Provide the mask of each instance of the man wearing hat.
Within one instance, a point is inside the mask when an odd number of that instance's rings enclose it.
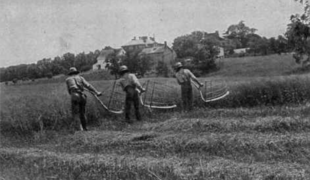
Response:
[[[181,85],[181,93],[183,105],[183,110],[188,111],[192,110],[192,104],[193,98],[192,91],[191,80],[198,84],[201,87],[204,85],[200,83],[190,70],[183,68],[183,66],[181,62],[179,62],[175,64],[175,66],[176,74],[175,74],[178,84]]]
[[[87,82],[83,77],[79,75],[79,71],[74,67],[71,67],[68,74],[70,76],[66,79],[66,83],[68,91],[71,96],[72,115],[76,130],[82,130],[87,131],[86,124],[86,117],[85,113],[86,101],[86,96],[83,92],[85,87],[88,90],[98,96],[102,95],[101,94],[101,92],[97,91],[94,87]]]
[[[133,104],[135,109],[135,114],[138,121],[141,121],[141,116],[139,110],[139,92],[137,91],[144,92],[145,92],[145,90],[141,85],[137,78],[134,74],[130,73],[127,67],[127,66],[122,65],[119,70],[120,78],[119,83],[124,91],[126,92],[125,107],[125,119],[127,123],[132,123],[130,119],[130,116],[131,104]]]

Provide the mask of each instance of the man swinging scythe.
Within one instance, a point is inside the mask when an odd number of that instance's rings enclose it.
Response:
[[[119,81],[119,83],[123,89],[126,93],[125,106],[125,119],[127,123],[132,123],[131,119],[130,121],[130,116],[131,104],[133,103],[135,110],[135,114],[138,121],[141,121],[141,116],[139,110],[139,94],[138,89],[141,93],[145,92],[145,90],[141,85],[137,78],[134,74],[130,73],[129,72],[128,67],[123,65],[123,66],[120,67],[119,72],[119,73],[121,77]]]
[[[75,129],[78,130],[87,131],[86,124],[86,117],[85,113],[86,101],[86,96],[83,92],[85,88],[98,96],[103,95],[98,91],[91,85],[81,76],[80,77],[79,72],[75,67],[71,67],[68,74],[70,76],[66,79],[66,83],[68,91],[71,96],[72,117],[75,125]]]
[[[197,80],[197,79],[190,70],[183,68],[183,65],[180,63],[182,62],[179,62],[175,64],[175,68],[176,74],[175,74],[178,84],[181,85],[181,93],[183,104],[183,109],[184,111],[188,111],[192,110],[192,105],[193,97],[192,90],[191,81],[193,81],[199,85],[199,88],[203,86],[204,85]]]

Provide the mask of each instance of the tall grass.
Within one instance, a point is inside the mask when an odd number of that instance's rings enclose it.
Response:
[[[47,130],[59,130],[62,128],[68,128],[71,126],[70,97],[68,94],[64,83],[57,83],[53,84],[46,84],[15,86],[1,86],[1,109],[0,113],[1,121],[1,132],[15,132],[21,135],[27,133],[34,131]],[[208,107],[225,108],[252,107],[266,107],[296,105],[304,105],[310,98],[310,82],[308,77],[301,77],[285,78],[281,78],[248,82],[240,83],[230,83],[230,95],[222,100],[210,103],[204,103],[200,98],[197,91],[195,91],[195,99],[194,106],[198,108]],[[90,123],[101,123],[100,119],[104,118],[115,117],[104,110],[89,93],[88,97],[87,116]],[[165,84],[169,84],[172,88],[168,88],[165,97],[178,105],[180,111],[181,100],[180,95],[179,88],[174,79],[151,79]],[[99,90],[109,94],[114,81],[93,81],[94,86]],[[159,97],[162,102],[163,96],[154,95],[154,100]],[[142,83],[147,81],[145,79],[141,79]]]
[[[286,78],[283,77],[279,78],[259,80],[252,79],[253,81],[241,83],[235,85],[230,87],[230,95],[226,98],[222,100],[210,103],[211,106],[222,107],[229,107],[233,108],[238,107],[245,107],[266,106],[289,105],[297,104],[300,105],[304,104],[309,101],[310,97],[309,89],[310,87],[310,79],[307,77],[300,77]]]

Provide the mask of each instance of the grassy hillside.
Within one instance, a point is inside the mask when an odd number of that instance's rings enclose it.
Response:
[[[209,76],[230,77],[263,77],[278,76],[285,75],[298,67],[294,59],[289,53],[285,55],[276,55],[262,56],[252,57],[230,58],[226,58],[218,61],[221,68],[220,70],[216,72],[209,75]]]
[[[195,89],[195,110],[189,113],[180,112],[180,108],[163,112],[156,110],[151,115],[147,109],[141,108],[143,121],[128,125],[123,120],[123,115],[113,115],[102,109],[92,96],[88,93],[87,115],[90,132],[71,132],[70,100],[64,82],[45,84],[1,85],[0,98],[0,179],[135,179],[145,180],[200,179],[229,180],[242,179],[246,180],[251,179],[267,180],[276,179],[310,179],[310,115],[309,94],[310,85],[308,75],[285,75],[294,68],[291,57],[274,55],[263,57],[253,57],[226,59],[223,69],[199,80],[215,83],[226,81],[232,93],[223,100],[208,104],[202,103]],[[155,100],[163,99],[170,100],[180,105],[180,89],[175,80],[171,78],[142,78],[140,82],[155,81],[171,86],[155,92]],[[90,82],[104,93],[103,99],[107,102],[114,81],[99,80]]]

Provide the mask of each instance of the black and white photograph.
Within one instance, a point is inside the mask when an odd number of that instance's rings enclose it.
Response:
[[[94,0],[0,0],[0,180],[310,180],[310,0]]]

